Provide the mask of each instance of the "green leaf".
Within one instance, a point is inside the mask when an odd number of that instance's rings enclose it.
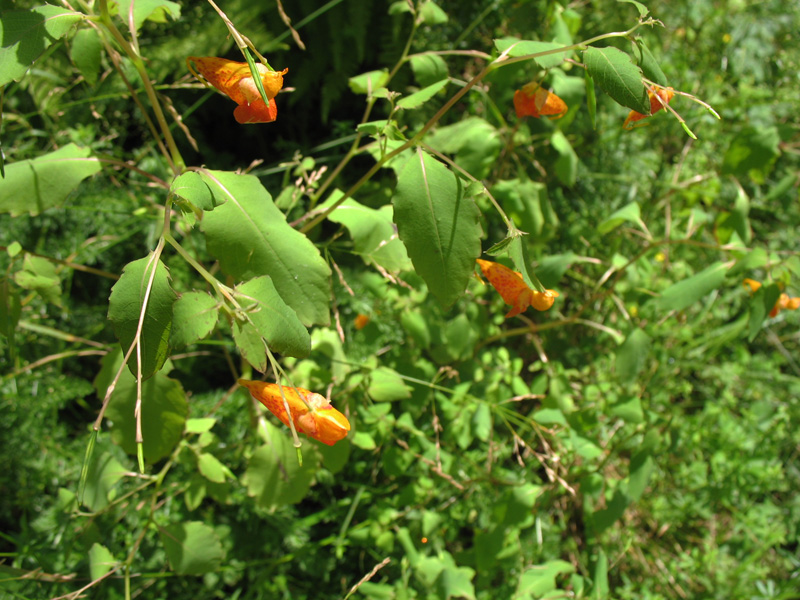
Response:
[[[183,388],[179,382],[161,373],[157,373],[142,384],[142,404],[141,415],[144,456],[148,463],[154,463],[169,455],[181,439],[188,410],[188,404]],[[130,455],[137,455],[136,437],[136,424],[134,412],[137,398],[137,387],[135,378],[124,370],[113,393],[105,416],[112,422],[111,435],[114,442]],[[102,400],[121,363],[122,355],[118,352],[113,352],[103,358],[101,371],[95,379],[94,384],[98,397]]]
[[[635,454],[631,460],[627,494],[633,501],[638,501],[643,495],[650,477],[655,470],[656,464],[651,450],[646,448]]]
[[[112,496],[112,491],[116,484],[124,477],[128,470],[115,459],[109,451],[100,452],[95,451],[90,461],[82,503],[92,511],[97,512],[107,507]]]
[[[642,81],[642,74],[639,68],[633,64],[629,55],[613,47],[599,48],[591,48],[585,50],[583,56],[586,67],[593,80],[598,84],[603,91],[620,104],[646,115],[650,115],[650,104],[646,88]]]
[[[469,567],[460,567],[453,564],[445,567],[440,574],[436,582],[437,598],[444,600],[452,598],[465,598],[469,600],[475,600],[475,591],[472,581],[476,574],[475,570]],[[454,563],[453,558],[449,559]]]
[[[648,359],[651,341],[650,337],[641,328],[636,328],[630,333],[625,341],[617,350],[616,361],[616,372],[619,379],[624,382],[629,382],[634,380],[644,367]]]
[[[557,576],[575,572],[575,567],[571,564],[562,560],[552,560],[540,565],[536,565],[521,574],[514,599],[519,599],[535,597],[541,597],[546,594],[557,589],[557,585],[555,580]]]
[[[101,67],[101,58],[103,49],[101,40],[96,29],[92,28],[85,28],[77,31],[73,37],[70,44],[70,55],[72,60],[89,85],[93,86],[97,83]]]
[[[420,6],[419,13],[422,22],[427,25],[436,25],[448,22],[448,16],[439,6],[432,1],[428,0]]]
[[[721,173],[739,176],[751,175],[758,182],[762,182],[780,153],[779,147],[780,137],[777,127],[746,128],[736,135],[724,155]]]
[[[40,295],[46,302],[61,306],[61,291],[60,280],[54,264],[50,261],[44,258],[26,254],[23,263],[23,268],[14,274],[14,281],[23,289],[34,291]]]
[[[292,310],[282,299],[269,277],[263,276],[251,280],[236,287],[235,297],[249,318],[247,321],[237,319],[233,326],[233,337],[243,356],[259,371],[266,372],[267,360],[263,338],[272,350],[289,356],[304,357],[310,353],[311,342],[308,332]]]
[[[780,285],[774,283],[759,288],[754,294],[750,302],[750,313],[748,323],[748,341],[752,342],[760,331],[763,323],[778,300],[781,293]]]
[[[363,94],[374,93],[376,90],[385,86],[389,79],[389,73],[387,69],[383,69],[365,73],[349,78],[348,83],[351,90],[357,94]]]
[[[548,52],[552,52],[552,54],[536,57],[532,59],[543,69],[551,69],[561,64],[566,57],[567,52],[559,52],[558,50],[564,47],[564,44],[551,42],[520,40],[516,38],[508,37],[494,40],[495,46],[500,53],[505,52],[509,47],[508,57],[516,57]]]
[[[219,567],[224,555],[222,545],[213,528],[203,522],[196,522],[177,523],[158,528],[161,541],[172,569],[177,573],[183,575],[202,575],[216,571]]]
[[[502,146],[501,140],[496,128],[482,118],[476,117],[470,117],[454,124],[439,128],[431,135],[426,138],[426,142],[430,147],[443,153],[455,154],[455,163],[479,180],[487,177],[494,166]]]
[[[186,433],[197,433],[195,434],[203,433],[210,431],[216,422],[216,419],[212,418],[191,418],[186,420],[185,429]]]
[[[198,469],[203,476],[214,483],[221,483],[225,482],[227,469],[213,454],[203,453],[198,456]]]
[[[122,348],[123,354],[127,352],[135,338],[142,312],[145,314],[140,340],[142,363],[142,379],[148,379],[162,367],[169,353],[169,341],[172,324],[172,309],[176,296],[170,285],[168,271],[161,261],[153,262],[154,255],[151,251],[149,256],[132,262],[125,266],[121,277],[113,287],[109,301],[108,317]],[[137,375],[137,350],[134,350],[127,364],[132,374]],[[156,273],[148,296],[147,293],[154,268]],[[147,294],[147,305],[143,304]]]
[[[281,212],[275,207],[269,194],[256,177],[225,172],[209,171],[203,173],[203,178],[220,206],[205,214],[201,225],[207,240],[209,251],[217,257],[223,270],[239,281],[269,274],[280,296],[295,312],[304,325],[318,324],[327,325],[330,321],[329,309],[330,293],[330,269],[315,246],[307,237],[290,226]]]
[[[119,4],[119,16],[127,25],[129,22],[130,7],[133,2],[133,16],[135,29],[138,31],[146,20],[158,23],[166,23],[168,16],[175,20],[180,19],[181,8],[178,3],[165,0],[118,0]]]
[[[593,572],[593,596],[594,600],[604,600],[610,597],[609,591],[608,570],[608,558],[603,550],[599,549]]]
[[[444,308],[452,305],[463,293],[467,283],[474,270],[474,264],[481,251],[481,237],[480,212],[472,199],[465,195],[464,182],[441,163],[420,150],[416,154],[401,171],[393,199],[395,211],[394,216],[400,238],[403,242],[418,274],[424,279],[429,289]]]
[[[416,92],[404,97],[397,101],[396,105],[400,108],[405,109],[410,109],[417,108],[432,98],[437,93],[449,84],[449,80],[445,79],[430,85]]]
[[[370,381],[367,392],[374,401],[395,401],[411,397],[411,388],[407,386],[399,374],[389,367],[382,366],[372,371],[370,375]]]
[[[28,10],[7,11],[0,15],[0,87],[21,78],[38,57],[54,42],[64,36],[74,24],[84,18],[81,13],[49,5],[45,5]]]
[[[212,332],[216,324],[218,315],[217,300],[205,292],[188,292],[182,294],[173,305],[173,323],[170,335],[170,345],[174,347],[186,346],[204,338]]]
[[[270,509],[285,505],[298,503],[304,498],[310,488],[311,482],[318,468],[319,458],[313,447],[304,444],[302,468],[298,463],[297,455],[290,436],[267,421],[266,428],[270,444],[260,447],[251,457],[243,480],[250,494],[261,508]]]
[[[655,302],[659,310],[682,310],[698,302],[705,296],[720,287],[730,266],[721,262],[716,262],[697,274],[672,285],[665,290]]]
[[[10,213],[12,217],[24,214],[35,216],[48,209],[61,206],[68,196],[83,180],[100,171],[100,165],[96,158],[92,157],[89,149],[81,148],[71,143],[56,151],[30,160],[20,161],[6,165],[6,175],[0,187],[0,213]]]
[[[492,194],[508,215],[520,229],[536,240],[551,237],[557,224],[548,222],[544,208],[548,206],[547,189],[544,184],[524,179],[511,179],[497,182],[491,189]]]
[[[348,230],[353,240],[355,252],[360,255],[366,264],[376,264],[391,272],[411,269],[411,264],[405,247],[398,237],[392,220],[393,210],[389,204],[376,210],[363,205],[352,199],[347,199],[328,215],[329,220],[344,225]],[[330,199],[320,207],[320,209],[335,202],[341,194],[332,194]]]
[[[666,77],[652,53],[642,39],[638,38],[631,41],[633,48],[633,53],[637,64],[641,69],[646,78],[662,86],[667,87],[668,83]]]
[[[213,209],[215,205],[215,198],[199,173],[193,171],[189,171],[180,175],[174,179],[170,187],[170,193],[174,194],[187,201],[199,209],[209,211]]]
[[[117,565],[117,561],[114,558],[112,553],[104,546],[96,542],[94,542],[88,552],[90,576],[92,580],[97,580],[107,573]]]
[[[617,0],[617,2],[622,3],[627,3],[631,4],[637,8],[640,17],[643,17],[649,13],[649,9],[645,5],[640,2],[636,0]]]
[[[644,414],[640,398],[634,397],[617,403],[610,407],[609,414],[619,418],[629,423],[637,424],[645,422]]]
[[[578,157],[565,135],[559,130],[554,130],[551,139],[552,147],[558,152],[559,156],[555,163],[555,169],[558,179],[565,185],[570,187],[574,186],[577,180],[578,161]]]
[[[642,224],[641,217],[641,213],[639,205],[635,202],[631,203],[619,209],[599,224],[597,227],[598,233],[605,234],[615,229],[625,222],[633,222],[638,224]]]
[[[419,85],[425,87],[449,78],[449,73],[447,63],[441,56],[434,54],[419,54],[411,57],[410,62],[416,80]]]

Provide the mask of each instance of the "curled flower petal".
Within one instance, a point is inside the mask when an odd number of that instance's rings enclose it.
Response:
[[[269,104],[264,103],[247,62],[238,62],[216,57],[193,57],[187,57],[187,66],[196,77],[201,78],[192,66],[192,62],[204,79],[214,87],[231,98],[239,105],[233,113],[238,123],[262,123],[274,121],[277,117],[277,106],[273,100],[283,85],[283,76],[288,70],[272,71],[263,64],[257,63],[256,68],[260,76]]]
[[[478,259],[477,262],[484,275],[495,289],[499,292],[505,303],[513,307],[506,315],[506,319],[515,316],[526,310],[530,306],[539,311],[547,310],[553,305],[555,297],[559,296],[558,292],[551,290],[540,292],[529,288],[525,283],[521,274],[499,263]]]
[[[518,118],[529,116],[538,118],[542,116],[548,116],[552,119],[557,119],[562,117],[566,112],[568,107],[562,99],[555,94],[544,89],[538,83],[532,82],[527,84],[520,90],[516,90],[513,99],[516,113]]]
[[[634,128],[631,124],[641,120],[661,110],[673,98],[674,94],[673,88],[658,89],[652,86],[648,91],[648,95],[650,102],[650,115],[645,115],[632,110],[627,117],[623,125],[623,129],[630,129]]]
[[[350,424],[346,417],[336,409],[321,395],[302,388],[283,387],[283,393],[289,406],[292,420],[297,431],[305,434],[323,443],[331,446],[345,437],[350,430]],[[286,412],[281,391],[281,386],[265,382],[241,379],[237,382],[249,390],[252,397],[259,401],[286,425],[289,426],[289,417]]]

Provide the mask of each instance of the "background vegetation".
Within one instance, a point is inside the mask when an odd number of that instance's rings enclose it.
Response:
[[[530,1],[386,2],[300,0],[283,6],[306,50],[300,49],[276,2],[226,1],[222,9],[276,69],[289,68],[274,124],[238,126],[230,99],[196,84],[184,66],[187,55],[242,58],[222,20],[205,2],[143,2],[134,27],[100,1],[62,3],[72,17],[38,37],[14,38],[37,4],[2,2],[2,144],[5,178],[0,181],[0,490],[0,591],[9,597],[184,598],[346,598],[355,585],[354,598],[797,598],[800,594],[800,521],[798,312],[768,313],[782,291],[800,297],[797,82],[800,9],[782,2],[653,1],[646,8],[661,24],[642,26],[629,36],[647,45],[669,85],[713,105],[721,120],[683,95],[671,103],[698,139],[690,138],[673,115],[663,110],[631,132],[620,127],[629,112],[584,73],[582,48],[494,68],[442,115],[439,109],[501,54],[495,41],[510,37],[569,45],[634,28],[648,13],[638,3]],[[295,385],[328,394],[353,425],[349,438],[330,448],[304,438],[300,466],[288,431],[235,384],[269,361],[241,339],[243,319],[218,291],[259,275],[230,265],[254,243],[240,231],[211,232],[226,203],[207,175],[196,196],[173,183],[186,165],[204,166],[241,184],[235,170],[248,170],[264,187],[236,196],[275,205],[298,234],[289,274],[305,276],[307,256],[329,269],[322,300],[310,301],[310,317],[297,294],[276,293],[281,322],[267,340]],[[561,294],[551,311],[511,318],[496,291],[465,272],[454,293],[426,275],[419,236],[398,240],[391,210],[410,194],[407,167],[421,152],[465,189],[463,210],[474,215],[463,256],[507,240],[492,259],[515,265]],[[144,473],[139,472],[135,436],[136,369],[123,370],[97,436],[91,428],[132,339],[130,319],[111,292],[123,293],[161,243],[160,297],[213,298],[213,312],[171,315],[162,355],[143,365]],[[531,80],[542,81],[570,106],[559,121],[516,118],[513,93]],[[167,135],[155,120],[142,71],[154,85],[181,162],[159,148]],[[73,152],[72,185],[35,161],[57,151]],[[377,161],[434,122],[418,143],[362,181]],[[328,207],[355,185],[348,202],[314,225],[307,211]],[[592,42],[636,55],[637,46],[621,35]],[[765,282],[754,295],[741,285],[744,277]],[[410,95],[446,80],[429,98]],[[112,28],[137,52],[127,54]],[[40,207],[30,198],[58,198]]]

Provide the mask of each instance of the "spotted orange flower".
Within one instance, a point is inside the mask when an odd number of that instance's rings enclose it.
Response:
[[[297,431],[331,446],[345,437],[350,430],[350,424],[347,418],[335,408],[321,395],[302,388],[282,387],[290,410],[292,420]],[[289,421],[281,394],[280,386],[266,382],[241,379],[237,382],[248,389],[253,398],[259,401],[288,427]]]
[[[665,104],[669,104],[674,95],[673,88],[665,88],[663,89],[652,87],[648,90],[648,95],[650,102],[650,115],[662,110]],[[639,113],[635,111],[631,111],[627,117],[623,125],[623,129],[631,129],[635,126],[631,124],[650,116]],[[660,102],[658,98],[662,99]]]
[[[778,299],[768,315],[774,318],[782,310],[797,310],[800,306],[800,297],[791,297],[785,293],[781,293]],[[747,278],[743,280],[743,285],[748,288],[751,294],[755,293],[762,285],[760,282]]]
[[[200,74],[211,85],[234,100],[238,105],[234,112],[235,120],[242,124],[273,122],[277,117],[277,107],[274,98],[283,86],[283,75],[287,73],[288,69],[281,71],[272,71],[262,63],[256,64],[269,104],[265,104],[259,92],[247,62],[238,62],[216,57],[187,57],[187,66],[195,77],[200,78],[191,63],[195,65]]]
[[[521,91],[516,89],[513,100],[516,113],[518,118],[529,116],[538,118],[542,116],[547,116],[552,119],[557,119],[562,117],[566,112],[568,107],[562,99],[555,94],[548,91],[535,82],[531,82],[522,87]]]
[[[543,292],[530,289],[525,283],[521,274],[498,263],[478,259],[477,262],[484,275],[500,294],[506,304],[511,305],[512,309],[506,314],[506,319],[515,316],[526,310],[530,306],[539,311],[544,311],[552,307],[555,298],[559,296],[558,292],[549,289]]]

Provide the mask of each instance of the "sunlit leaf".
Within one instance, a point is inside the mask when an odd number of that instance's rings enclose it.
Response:
[[[184,522],[172,524],[165,527],[159,527],[159,535],[171,567],[176,573],[184,575],[203,575],[217,570],[221,563],[224,556],[222,545],[213,528],[205,523],[196,522]]]
[[[597,85],[614,100],[620,104],[643,114],[650,114],[650,103],[640,70],[632,61],[629,55],[613,47],[597,48],[591,47],[584,51],[583,56],[587,70]]]

